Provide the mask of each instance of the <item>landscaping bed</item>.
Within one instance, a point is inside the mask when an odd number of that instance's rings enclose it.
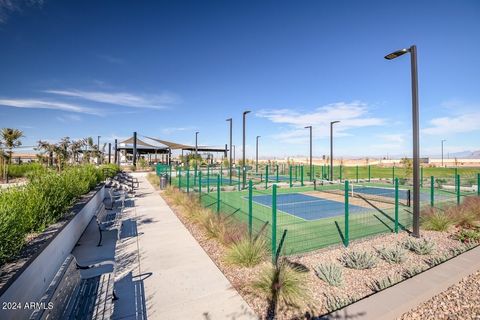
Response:
[[[275,310],[277,314],[277,319],[306,319],[310,317],[326,314],[404,280],[476,246],[480,240],[480,233],[477,223],[480,219],[478,208],[479,199],[469,200],[466,204],[456,211],[450,209],[440,212],[426,212],[422,225],[431,230],[422,230],[422,238],[417,240],[404,231],[398,234],[386,234],[351,242],[347,250],[341,245],[330,247],[304,254],[280,258],[276,268],[272,267],[271,256],[263,243],[264,249],[256,252],[252,249],[255,245],[245,246],[246,231],[245,226],[228,218],[201,207],[197,197],[187,195],[169,187],[162,195],[179,218],[237,290],[257,314],[265,318]],[[276,276],[280,279],[274,284],[268,282]],[[462,212],[461,220],[455,215],[458,210]],[[244,254],[239,259],[239,252]],[[257,241],[262,241],[261,235]]]

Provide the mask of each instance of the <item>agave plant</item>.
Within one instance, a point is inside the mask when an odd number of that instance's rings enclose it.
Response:
[[[329,263],[322,263],[324,264],[319,264],[315,269],[315,274],[321,279],[331,285],[337,287],[339,287],[343,285],[343,274],[342,270],[337,264]]]
[[[374,253],[366,251],[359,251],[353,250],[351,251],[346,251],[340,259],[343,265],[349,268],[358,269],[360,270],[365,269],[370,269],[375,267],[377,263],[377,259]]]

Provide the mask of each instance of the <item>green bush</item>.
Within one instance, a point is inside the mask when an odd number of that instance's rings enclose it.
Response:
[[[36,163],[27,163],[23,164],[14,164],[8,165],[8,174],[10,178],[14,178],[27,177],[29,173],[40,171],[46,171],[46,168],[41,165],[42,164]]]
[[[468,243],[470,242],[475,243],[480,241],[480,230],[468,229],[462,229],[456,234],[455,238],[463,243]]]
[[[330,263],[332,264],[320,264],[315,268],[315,272],[318,277],[329,284],[333,286],[339,287],[343,285],[343,273],[341,268],[336,264]]]
[[[2,237],[0,243],[0,265],[11,259],[20,251],[24,244],[26,235],[35,232],[41,232],[49,225],[59,220],[67,214],[69,209],[79,197],[95,187],[98,183],[104,179],[106,174],[112,175],[117,171],[105,172],[103,166],[98,168],[92,165],[71,166],[59,173],[52,170],[30,171],[29,183],[24,186],[10,188],[0,191],[0,233]],[[118,170],[118,166],[106,165],[113,170]]]
[[[363,269],[370,269],[376,266],[377,262],[376,256],[372,253],[365,251],[346,251],[340,260],[345,267],[362,270]]]

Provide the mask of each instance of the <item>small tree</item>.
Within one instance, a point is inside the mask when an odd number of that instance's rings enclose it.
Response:
[[[21,138],[24,137],[23,132],[20,130],[12,128],[2,128],[0,135],[1,141],[1,145],[8,149],[8,155],[9,153],[8,161],[11,165],[13,149],[22,145]],[[7,162],[5,162],[4,169],[4,176],[8,183],[8,169]]]
[[[403,157],[400,163],[402,164],[405,169],[405,178],[407,178],[411,176],[413,172],[413,163],[412,159],[410,159],[406,157]]]

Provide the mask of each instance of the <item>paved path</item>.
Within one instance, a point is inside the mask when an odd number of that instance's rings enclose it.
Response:
[[[449,287],[461,281],[461,279],[480,270],[480,247],[476,248],[403,282],[333,313],[329,318],[334,319],[357,319],[361,320],[366,319],[370,320],[379,319],[385,320],[398,318],[405,313],[434,296],[444,291]]]
[[[140,185],[133,203],[126,209],[121,238],[117,248],[117,279],[116,289],[119,299],[115,304],[114,319],[206,319],[210,320],[225,319],[256,319],[254,313],[200,246],[160,196],[147,181],[144,175],[138,174]]]

